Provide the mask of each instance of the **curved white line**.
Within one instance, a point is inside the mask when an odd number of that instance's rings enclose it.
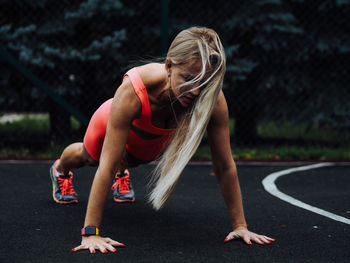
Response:
[[[310,211],[315,213],[332,219],[350,225],[350,219],[345,218],[318,208],[307,204],[300,201],[294,198],[279,191],[275,183],[276,180],[280,177],[294,172],[303,171],[311,169],[321,168],[322,167],[335,165],[332,163],[319,163],[321,164],[316,164],[304,166],[288,169],[273,173],[269,175],[263,179],[262,183],[266,191],[282,200],[287,202],[293,205]]]

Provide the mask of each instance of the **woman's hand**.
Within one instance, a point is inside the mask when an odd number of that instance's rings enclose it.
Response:
[[[111,252],[116,252],[116,250],[113,246],[121,247],[125,247],[125,245],[109,238],[105,238],[100,236],[83,236],[82,239],[81,245],[76,247],[72,249],[72,251],[76,251],[85,249],[89,249],[91,253],[95,253],[95,249],[99,250],[103,253],[107,253],[107,249]]]
[[[250,245],[252,245],[252,242],[250,241],[253,241],[259,244],[263,245],[266,243],[268,244],[276,240],[274,239],[263,235],[259,235],[255,233],[249,231],[247,228],[243,227],[239,227],[234,230],[235,231],[230,232],[226,238],[225,238],[224,242],[227,242],[232,240],[241,238],[246,243]]]

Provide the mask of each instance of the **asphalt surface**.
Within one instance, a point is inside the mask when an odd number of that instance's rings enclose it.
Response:
[[[147,176],[152,166],[142,166],[131,170],[132,181],[136,192],[136,202],[132,204],[115,204],[111,196],[108,200],[101,229],[101,235],[110,237],[126,244],[126,248],[121,248],[115,253],[101,253],[91,254],[87,251],[72,252],[71,249],[80,243],[80,229],[83,224],[90,188],[96,168],[83,168],[75,171],[74,186],[79,195],[79,203],[75,205],[58,205],[52,201],[49,175],[50,162],[32,162],[16,163],[0,162],[0,184],[0,262],[246,262],[349,262],[350,254],[350,225],[338,222],[284,202],[265,191],[261,182],[270,173],[297,166],[297,164],[279,165],[251,165],[239,164],[238,169],[246,217],[250,230],[273,237],[277,240],[271,245],[247,245],[241,241],[223,242],[227,234],[231,231],[229,217],[215,178],[210,175],[211,165],[188,165],[179,183],[163,209],[158,212],[154,211],[147,202]],[[283,192],[304,202],[350,219],[350,165],[336,165],[287,175],[277,180],[278,188]]]

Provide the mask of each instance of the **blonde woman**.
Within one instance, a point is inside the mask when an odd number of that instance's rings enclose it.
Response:
[[[116,193],[113,198],[118,202],[134,201],[133,192],[127,189],[130,185],[127,168],[160,158],[153,175],[154,187],[150,194],[150,202],[156,210],[160,209],[174,188],[184,168],[196,150],[206,130],[210,141],[214,171],[229,212],[233,231],[228,234],[225,241],[241,238],[249,245],[252,241],[262,244],[275,241],[271,238],[250,232],[247,228],[242,205],[242,201],[235,163],[232,157],[229,139],[228,110],[222,87],[225,70],[225,56],[223,47],[216,32],[207,28],[192,27],[179,33],[171,44],[164,64],[152,63],[129,70],[125,75],[122,83],[116,92],[114,98],[104,103],[93,115],[86,133],[83,143],[75,143],[67,147],[51,168],[50,173],[53,184],[53,199],[59,203],[73,203],[77,201],[73,187],[71,170],[86,165],[98,165],[91,190],[82,235],[82,243],[72,251],[87,249],[93,254],[97,249],[104,253],[108,251],[115,252],[115,246],[125,246],[113,239],[99,236],[99,230],[106,201],[112,185]],[[129,196],[123,197],[123,192]]]

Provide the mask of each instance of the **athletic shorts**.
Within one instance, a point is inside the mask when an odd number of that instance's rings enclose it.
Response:
[[[107,125],[110,112],[113,99],[109,99],[100,106],[93,115],[90,121],[86,132],[84,138],[84,145],[87,151],[94,160],[99,161],[106,132]]]

